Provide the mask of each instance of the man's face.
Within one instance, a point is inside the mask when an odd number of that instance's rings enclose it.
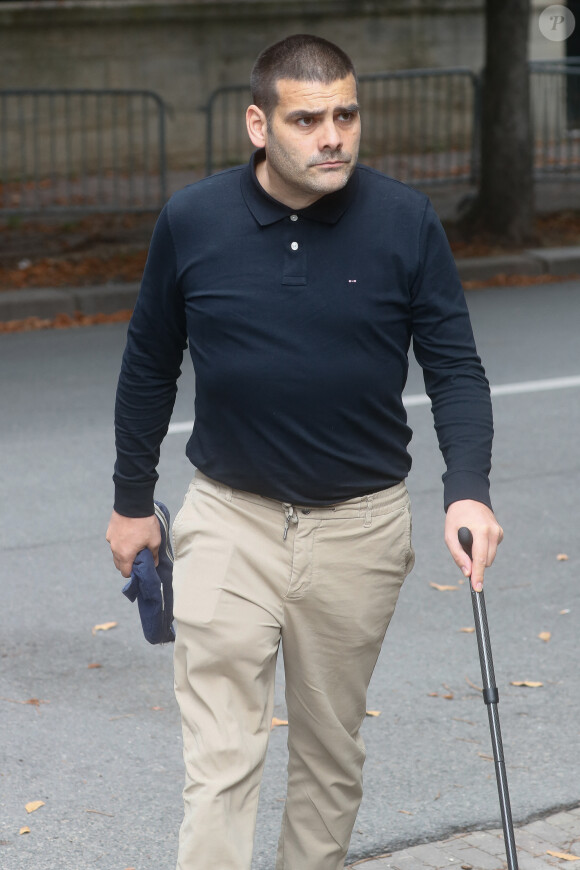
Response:
[[[266,161],[258,166],[258,178],[269,194],[293,208],[304,208],[323,196],[343,188],[354,170],[358,156],[361,129],[355,78],[350,75],[329,84],[282,79],[277,84],[279,99],[276,107],[261,129],[266,152]]]

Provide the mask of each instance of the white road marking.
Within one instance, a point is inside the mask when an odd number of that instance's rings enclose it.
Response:
[[[549,391],[580,387],[580,375],[566,377],[537,380],[492,386],[491,393],[492,397]],[[430,398],[425,394],[417,394],[413,395],[404,395],[403,400],[406,408],[430,404]],[[167,434],[191,433],[193,426],[193,421],[170,423]]]
[[[187,421],[183,422],[170,423],[167,434],[177,434],[185,432],[191,434],[193,427],[193,421]]]
[[[580,375],[567,377],[538,380],[491,386],[491,393],[492,397],[549,391],[569,388],[580,387]],[[411,407],[430,404],[430,398],[425,394],[403,396],[404,406]]]
[[[547,391],[578,387],[580,386],[580,376],[572,376],[568,377],[556,378],[500,385],[491,388],[491,396],[511,395],[534,392]]]

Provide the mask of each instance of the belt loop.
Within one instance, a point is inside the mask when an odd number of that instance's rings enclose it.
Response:
[[[366,506],[365,513],[364,528],[369,528],[371,525],[372,519],[373,495],[366,495]]]
[[[296,513],[293,505],[289,503],[283,503],[284,510],[285,514],[285,523],[283,531],[283,538],[284,542],[287,538],[288,530],[290,524],[298,524],[298,517]]]

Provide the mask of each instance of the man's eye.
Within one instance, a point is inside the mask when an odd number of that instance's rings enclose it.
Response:
[[[309,117],[303,117],[298,119],[298,125],[302,127],[308,127],[312,126],[313,122],[313,118]]]
[[[340,113],[338,116],[338,120],[341,122],[345,123],[349,123],[353,121],[354,117],[354,113],[352,112],[343,112],[345,113]]]

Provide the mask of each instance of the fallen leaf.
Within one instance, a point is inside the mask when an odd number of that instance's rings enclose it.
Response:
[[[10,703],[13,703],[38,707],[42,704],[46,704],[50,701],[33,698],[24,701],[2,697],[0,699]]]
[[[155,706],[151,708],[154,711],[162,711],[164,708],[161,706]]]
[[[561,610],[559,613],[559,615],[565,615],[570,613],[570,609],[566,609],[568,608]]]
[[[546,632],[541,632],[538,636],[538,638],[545,642],[549,642],[551,638],[551,632],[545,631]]]
[[[432,692],[427,696],[432,697],[439,697],[439,694],[436,692]]]
[[[105,812],[99,811],[92,809],[86,809],[85,812],[87,813],[96,814],[109,817],[114,819],[114,815]]]
[[[94,626],[92,630],[92,634],[95,635],[99,631],[107,631],[117,626],[117,622],[108,622],[106,623],[98,624]]]
[[[570,853],[551,851],[553,850],[547,850],[546,853],[554,857],[564,860],[569,861],[573,861],[580,860],[580,857]]]
[[[569,558],[568,555],[564,554],[565,553],[561,553],[557,555],[556,559],[559,561],[568,561]]]
[[[367,710],[366,712],[366,716],[374,717],[378,717],[381,715],[381,711],[371,710]]]
[[[478,751],[478,756],[485,760],[492,761],[493,763],[494,759],[493,756],[490,756],[486,754],[479,752]]]
[[[510,684],[519,687],[526,687],[533,688],[542,687],[544,684],[538,681],[512,681]]]
[[[441,696],[445,699],[450,700],[454,699],[454,695],[452,693]]]
[[[271,727],[272,729],[276,727],[282,726],[286,726],[288,725],[288,721],[286,720],[282,720],[275,717],[272,718]]]
[[[30,833],[30,828],[26,826],[24,826],[19,830],[19,834],[21,835]]]
[[[102,665],[98,663],[91,663],[87,666],[89,670],[90,669],[97,669],[102,668]]]
[[[33,813],[41,807],[46,803],[40,800],[36,800],[38,801],[33,801],[26,804],[25,808],[28,814]]]
[[[430,586],[435,589],[439,591],[455,591],[460,588],[456,585],[443,585],[432,582],[430,582]]]
[[[467,677],[465,677],[465,681],[466,681],[468,685],[480,692],[483,692],[483,689],[474,683]]]
[[[413,813],[408,811],[402,810],[397,811],[402,814],[406,814],[412,816],[413,814]]]
[[[470,634],[475,632],[475,628],[473,627],[464,627],[460,629],[460,632],[466,633]]]
[[[473,870],[473,866],[469,864],[463,864],[465,865],[461,865],[461,870]]]

